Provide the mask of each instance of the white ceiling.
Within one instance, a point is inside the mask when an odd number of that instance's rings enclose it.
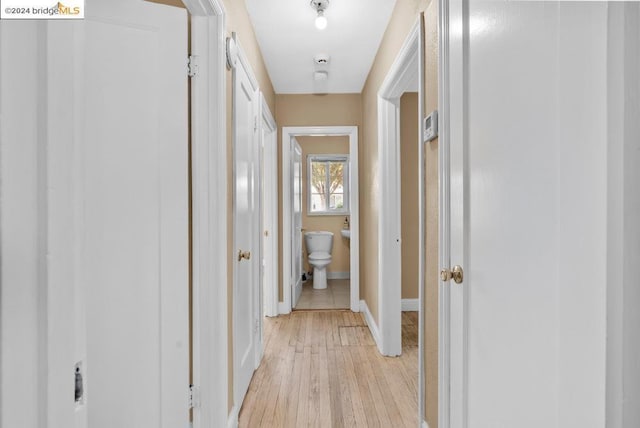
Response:
[[[357,93],[361,92],[388,23],[396,0],[332,0],[325,12],[328,22],[327,29],[317,30],[314,24],[316,12],[310,5],[310,0],[245,0],[268,71],[276,93],[286,94],[297,93]],[[317,67],[313,59],[316,54],[327,54],[331,57],[328,67]],[[323,69],[328,70],[329,74],[328,80],[323,82],[314,82],[314,71]]]

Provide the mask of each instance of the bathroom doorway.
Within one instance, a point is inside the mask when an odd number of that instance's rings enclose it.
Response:
[[[356,126],[336,127],[283,127],[283,148],[282,153],[283,177],[290,177],[282,182],[283,202],[283,274],[283,292],[284,307],[281,313],[288,313],[293,309],[348,309],[359,312],[359,219],[357,147],[358,135]],[[300,227],[296,225],[294,212],[297,204],[301,204],[302,220]],[[300,146],[302,151],[298,167],[294,161],[296,157],[294,149],[296,141]],[[296,191],[294,176],[297,167],[301,173],[300,190]],[[309,245],[320,244],[315,254],[309,259]],[[312,244],[305,233],[320,232],[314,236]],[[302,260],[302,275],[298,276],[297,263]]]
[[[332,309],[350,309],[350,246],[349,167],[349,138],[345,136],[298,136],[296,140],[301,151],[299,167],[294,155],[294,170],[300,170],[299,185],[294,171],[294,223],[298,217],[298,203],[300,208],[301,235],[294,244],[301,261],[301,277],[296,279],[300,281],[300,294],[295,294],[294,309],[299,310]]]

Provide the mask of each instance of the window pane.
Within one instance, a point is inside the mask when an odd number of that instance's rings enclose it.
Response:
[[[347,183],[345,181],[345,173],[347,169],[346,159],[322,159],[320,154],[315,160],[309,156],[309,178],[308,182],[309,202],[308,213],[316,213],[336,211],[344,211],[346,200]]]
[[[326,162],[311,162],[311,175],[310,179],[311,193],[311,201],[310,212],[326,211],[326,203],[325,199],[326,191]]]
[[[326,211],[326,208],[324,200],[324,194],[320,194],[312,193],[311,198],[311,204],[310,211],[313,212]]]
[[[344,207],[343,200],[343,194],[341,193],[335,193],[331,195],[330,196],[330,207],[328,207],[332,210],[338,209],[342,209]]]
[[[336,161],[332,162],[329,162],[330,178],[330,184],[329,188],[330,194],[330,199],[329,210],[340,210],[344,208],[344,180],[345,162],[341,161]]]
[[[329,182],[328,186],[330,194],[337,193],[343,193],[344,175],[344,171],[345,163],[342,161],[336,161],[332,162],[328,162],[329,168]]]

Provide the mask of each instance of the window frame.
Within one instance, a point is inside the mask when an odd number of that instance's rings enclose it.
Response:
[[[349,154],[307,154],[307,181],[306,185],[307,201],[307,216],[329,216],[350,215],[349,196],[349,186],[350,182],[349,167]],[[343,207],[339,209],[316,211],[312,211],[311,207],[312,197],[312,187],[311,183],[312,167],[312,162],[343,162],[344,166],[343,179]],[[326,173],[325,182],[328,182],[329,168],[326,168]],[[327,201],[329,201],[330,195],[326,193]],[[328,193],[329,186],[326,186]]]

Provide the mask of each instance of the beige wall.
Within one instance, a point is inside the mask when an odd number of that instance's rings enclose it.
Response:
[[[361,246],[361,298],[365,299],[374,319],[378,320],[377,270],[378,234],[378,201],[375,197],[379,192],[377,137],[377,93],[410,30],[423,11],[426,15],[425,78],[425,95],[426,113],[437,108],[437,56],[438,50],[437,27],[437,2],[430,0],[397,0],[393,13],[363,90],[362,96],[364,129],[363,136],[364,142],[360,163],[361,213],[362,221],[360,234],[367,237],[367,242]],[[438,207],[437,139],[425,146],[426,190],[426,247],[425,273],[426,277],[425,304],[425,370],[426,392],[425,401],[427,421],[430,427],[437,427],[437,359],[438,351],[437,342],[438,274],[438,221],[437,217]]]
[[[401,97],[400,108],[400,138],[401,176],[401,229],[402,279],[401,298],[406,299],[413,299],[418,298],[418,232],[418,184],[419,178],[418,165],[418,93],[406,93]]]
[[[341,232],[345,219],[349,215],[308,215],[308,199],[309,187],[307,161],[307,156],[311,154],[349,154],[349,138],[345,136],[324,137],[316,136],[296,138],[302,149],[303,174],[302,172],[303,204],[302,227],[308,231],[329,231],[334,233],[331,264],[327,268],[327,272],[350,272],[350,259],[349,240],[341,236]],[[306,247],[303,242],[303,265],[306,272],[310,270],[308,263]]]
[[[275,93],[256,39],[255,34],[246,9],[244,1],[232,0],[223,0],[226,13],[226,24],[227,36],[230,36],[232,32],[236,32],[239,42],[247,57],[266,101],[273,114],[275,110]],[[232,71],[227,68],[227,100],[226,104],[227,112],[227,154],[228,176],[227,210],[228,220],[227,226],[228,236],[227,244],[228,292],[228,397],[228,409],[231,410],[233,406],[233,318],[233,270],[234,266],[233,249],[233,220],[232,205],[233,187],[232,167],[233,141],[232,116],[233,112],[232,105]]]
[[[362,123],[362,99],[360,94],[298,95],[277,94],[276,99],[275,118],[278,125],[278,187],[282,189],[282,127],[291,126],[359,126],[359,152],[362,152],[363,140],[361,135]],[[279,227],[282,231],[282,192],[279,192]],[[283,301],[282,284],[282,272],[279,272],[279,300]],[[282,261],[282,234],[279,238],[279,256]],[[365,245],[361,240],[360,249]],[[363,197],[361,193],[360,200],[361,205]]]
[[[360,236],[365,238],[361,244],[361,298],[366,301],[374,319],[378,323],[378,221],[379,201],[377,197],[379,190],[377,136],[378,129],[377,106],[377,94],[380,87],[419,14],[427,4],[427,0],[397,0],[389,23],[362,92],[363,114],[363,120],[366,125],[363,134],[363,139],[366,143],[363,147],[360,166],[361,212],[361,225]]]

